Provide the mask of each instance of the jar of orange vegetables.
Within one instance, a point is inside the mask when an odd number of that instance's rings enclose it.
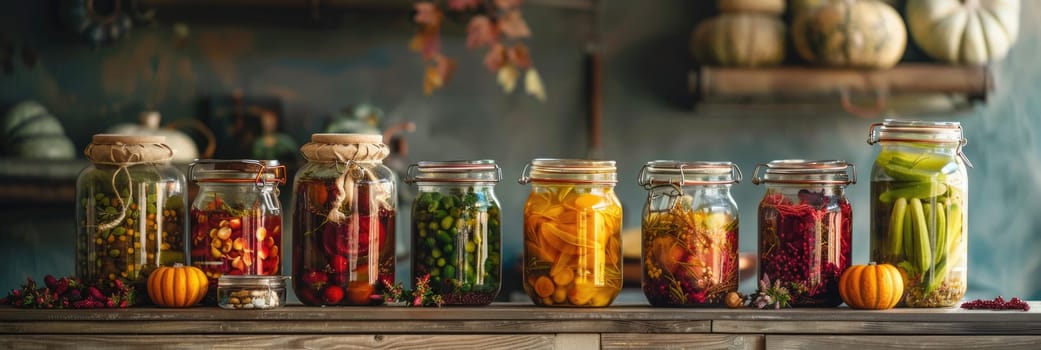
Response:
[[[615,161],[540,158],[531,161],[519,182],[523,184],[532,183],[532,189],[525,206],[524,215],[523,285],[527,295],[539,306],[594,307],[608,306],[620,292],[622,285],[621,234],[622,208],[614,189],[616,181]]]

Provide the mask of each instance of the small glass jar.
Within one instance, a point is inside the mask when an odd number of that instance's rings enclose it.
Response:
[[[218,280],[223,275],[251,275],[272,276],[281,274],[282,232],[282,209],[278,198],[279,192],[277,185],[285,183],[285,168],[274,160],[198,160],[189,165],[189,179],[199,185],[199,189],[191,209],[192,230],[191,239],[191,263],[202,270],[210,280],[210,291],[202,303],[212,305]]]
[[[301,153],[308,162],[297,174],[294,181],[293,248],[293,269],[294,291],[300,301],[306,305],[379,305],[386,301],[381,297],[386,284],[394,284],[395,258],[395,218],[397,199],[395,174],[381,162],[390,153],[380,135],[350,134],[314,134],[310,143],[301,146]]]
[[[147,276],[160,265],[171,266],[177,263],[185,263],[186,211],[187,204],[186,183],[183,173],[168,163],[174,154],[161,136],[140,136],[99,134],[94,136],[85,153],[92,163],[81,172],[77,180],[77,205],[76,274],[80,279],[90,282],[110,282],[119,279],[141,291],[145,291]]]
[[[642,224],[642,288],[649,303],[655,306],[722,306],[726,293],[737,291],[739,278],[738,253],[738,208],[730,193],[730,187],[741,180],[741,171],[731,162],[685,162],[660,160],[646,163],[641,170],[637,181],[649,192],[644,206]]]
[[[754,184],[766,183],[766,192],[758,208],[759,261],[758,276],[760,280],[778,281],[790,291],[792,306],[836,306],[842,303],[839,293],[839,277],[851,264],[852,208],[845,195],[845,186],[856,182],[855,166],[844,161],[778,160],[757,165],[753,179]],[[764,174],[759,176],[760,169],[765,169]]]
[[[911,307],[946,307],[956,305],[965,294],[967,286],[967,223],[968,185],[967,166],[972,167],[961,151],[965,141],[960,123],[888,120],[871,126],[868,144],[880,143],[882,147],[874,163],[871,178],[871,259],[878,263],[890,263],[902,270],[904,277],[904,305]]]
[[[537,306],[603,307],[611,304],[622,288],[621,233],[622,207],[613,187],[617,183],[615,161],[563,159],[535,159],[529,164],[530,174],[523,174],[520,184],[532,183],[532,188],[525,205],[524,215],[523,286],[526,293]]]
[[[486,305],[491,303],[499,293],[501,277],[501,216],[499,203],[494,191],[495,184],[501,180],[501,169],[492,160],[421,162],[410,166],[405,182],[417,184],[418,194],[412,206],[412,280],[428,275],[431,290],[442,298],[446,305]]]
[[[286,295],[285,280],[289,278],[285,276],[222,275],[219,279],[217,292],[218,306],[225,309],[270,309],[285,305]]]

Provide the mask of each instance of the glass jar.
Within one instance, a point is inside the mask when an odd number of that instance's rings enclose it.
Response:
[[[871,126],[868,144],[881,143],[881,150],[874,163],[871,178],[871,259],[878,263],[890,263],[902,270],[904,277],[905,305],[911,307],[945,307],[955,305],[964,296],[967,286],[967,219],[968,189],[967,166],[972,167],[961,151],[965,141],[960,123],[888,120]]]
[[[599,307],[609,306],[622,289],[621,235],[622,207],[614,191],[616,180],[615,161],[560,159],[535,159],[529,164],[530,172],[519,180],[520,184],[532,183],[532,188],[525,205],[524,215],[523,286],[526,293],[536,305],[545,306]]]
[[[286,297],[285,280],[289,277],[281,276],[222,275],[219,279],[217,296],[218,300],[218,306],[225,309],[270,309],[284,305]]]
[[[643,209],[642,230],[642,289],[650,304],[657,306],[722,306],[726,293],[738,291],[738,208],[730,193],[730,187],[741,180],[741,171],[731,162],[687,162],[660,160],[644,164],[637,181],[649,192]]]
[[[185,263],[186,211],[187,204],[186,183],[183,173],[169,163],[174,151],[164,144],[164,137],[96,134],[84,152],[92,163],[79,174],[77,181],[77,204],[76,275],[86,282],[111,282],[117,280],[135,286],[138,291],[146,290],[147,276],[160,265],[172,266],[177,263]],[[148,300],[147,293],[138,293],[140,301]]]
[[[417,183],[418,193],[412,207],[412,280],[429,274],[430,291],[441,296],[446,305],[488,305],[494,300],[500,290],[501,266],[501,218],[499,202],[494,193],[494,185],[501,180],[501,169],[492,160],[423,162],[409,166],[405,183]]]
[[[210,281],[208,294],[202,303],[213,305],[219,278],[223,275],[280,275],[283,245],[282,210],[278,197],[279,193],[278,184],[285,184],[285,167],[273,160],[198,160],[189,165],[189,178],[200,187],[191,208],[191,264],[203,270]]]
[[[756,166],[753,180],[754,184],[766,183],[766,192],[758,208],[758,236],[759,242],[758,276],[761,281],[778,281],[790,291],[792,306],[836,306],[842,303],[839,293],[839,278],[851,262],[852,208],[845,195],[845,186],[856,182],[856,173],[853,165],[844,161],[778,160]],[[761,177],[758,172],[764,168],[764,173]],[[853,173],[851,178],[847,173],[847,169]]]
[[[381,296],[387,284],[394,284],[395,250],[396,175],[381,162],[390,153],[380,135],[350,134],[314,134],[311,141],[300,148],[307,163],[297,174],[294,181],[293,248],[293,272],[294,292],[304,305],[377,305],[386,302]]]

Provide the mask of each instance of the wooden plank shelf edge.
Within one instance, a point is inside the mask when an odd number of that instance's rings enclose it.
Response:
[[[987,66],[958,66],[922,63],[905,63],[890,69],[878,70],[827,68],[806,66],[788,66],[761,68],[743,68],[703,66],[691,71],[688,78],[688,86],[696,105],[710,104],[723,105],[738,103],[743,105],[800,106],[829,104],[838,105],[844,99],[858,101],[851,104],[862,105],[898,101],[903,106],[909,105],[908,100],[920,101],[924,104],[946,106],[939,108],[959,109],[977,102],[984,102],[994,86],[993,77]],[[947,99],[949,103],[935,104],[937,95]]]

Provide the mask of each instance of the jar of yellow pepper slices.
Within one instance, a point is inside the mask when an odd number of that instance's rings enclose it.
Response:
[[[523,184],[531,183],[532,187],[524,211],[523,286],[527,295],[539,306],[588,307],[609,306],[622,289],[621,237],[622,207],[613,189],[617,180],[615,161],[540,158],[531,161],[519,182]]]

